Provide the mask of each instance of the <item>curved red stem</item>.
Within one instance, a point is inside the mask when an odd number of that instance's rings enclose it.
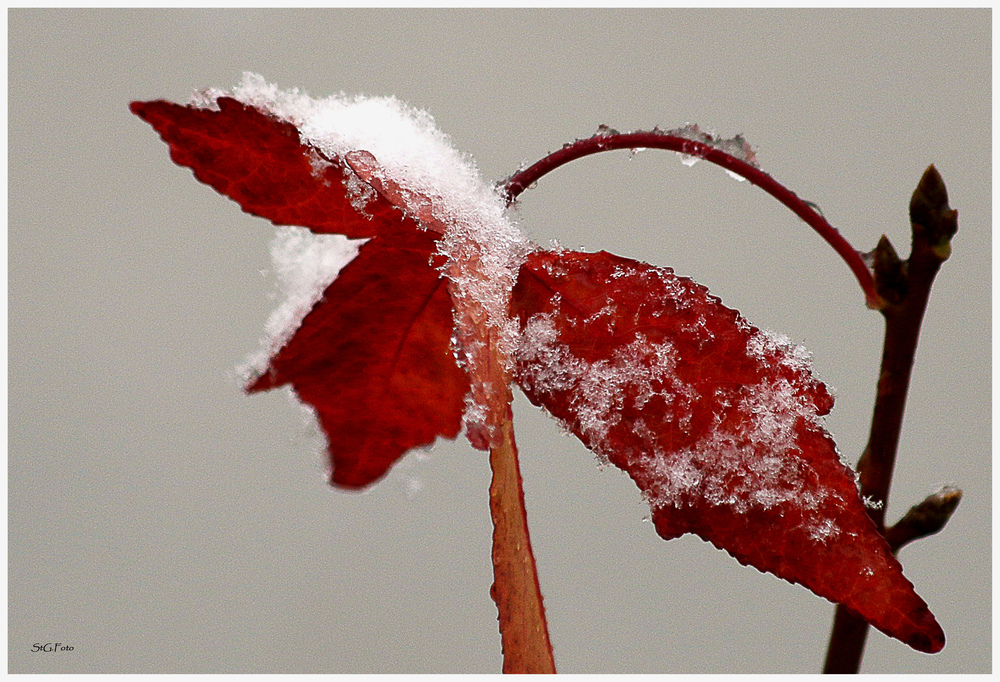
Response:
[[[505,184],[504,191],[509,205],[527,188],[551,171],[575,159],[592,154],[618,149],[657,148],[698,157],[720,166],[740,176],[772,195],[809,225],[834,248],[852,271],[864,292],[867,305],[874,309],[881,309],[887,304],[876,290],[872,274],[859,253],[825,218],[793,192],[757,167],[720,149],[699,141],[665,132],[655,130],[626,133],[604,132],[569,144],[510,177]]]

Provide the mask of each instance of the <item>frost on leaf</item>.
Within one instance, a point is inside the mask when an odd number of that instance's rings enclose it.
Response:
[[[599,456],[630,474],[649,503],[657,532],[666,539],[693,532],[745,563],[803,585],[819,595],[849,607],[874,626],[924,652],[942,648],[944,635],[866,514],[851,471],[842,464],[821,420],[834,403],[825,386],[811,375],[807,354],[784,339],[755,329],[698,284],[663,269],[603,253],[559,252],[533,253],[522,268],[511,306],[524,331],[517,357],[516,379],[531,401],[547,409]]]

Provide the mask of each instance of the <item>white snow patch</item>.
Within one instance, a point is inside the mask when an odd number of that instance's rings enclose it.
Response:
[[[783,364],[797,371],[812,373],[812,354],[803,345],[793,343],[787,335],[777,333],[764,329],[760,329],[753,335],[748,344],[748,351],[765,361],[769,358],[773,357]]]
[[[883,500],[878,500],[870,496],[864,496],[862,499],[864,506],[869,509],[876,510],[882,509],[884,502]]]
[[[443,222],[476,218],[481,221],[485,215],[502,218],[504,206],[498,194],[482,180],[473,161],[453,147],[449,137],[437,128],[431,115],[394,97],[337,94],[317,100],[296,89],[284,91],[257,74],[245,73],[241,82],[233,91],[232,96],[242,102],[266,111],[295,125],[299,130],[301,139],[330,158],[341,158],[353,151],[366,151],[373,155],[388,176],[411,192],[421,193],[432,201]],[[204,104],[207,98],[221,94],[217,91],[209,91],[192,103]]]
[[[241,370],[245,377],[258,376],[266,370],[269,358],[283,346],[299,327],[304,317],[322,297],[325,290],[336,278],[343,267],[356,257],[359,249],[366,239],[352,240],[340,235],[316,234],[305,228],[297,227],[281,227],[271,242],[272,263],[277,280],[278,294],[283,300],[272,313],[265,326],[265,335],[261,349],[247,360]]]
[[[822,500],[809,490],[815,482],[814,477],[792,453],[796,446],[794,427],[798,416],[813,416],[804,399],[795,395],[788,383],[780,382],[776,385],[760,384],[742,389],[742,398],[735,403],[735,410],[749,417],[749,427],[730,432],[720,424],[689,449],[678,453],[664,453],[658,450],[643,453],[638,463],[654,472],[657,487],[646,494],[652,507],[671,506],[684,497],[694,495],[714,505],[726,505],[743,514],[752,506],[766,509],[788,503],[804,509],[816,509]]]
[[[683,452],[665,453],[655,448],[642,454],[637,463],[652,473],[651,479],[657,483],[644,494],[652,508],[675,507],[684,499],[699,498],[713,505],[725,505],[742,515],[751,510],[791,506],[804,512],[806,533],[815,542],[825,542],[841,532],[836,524],[818,512],[830,494],[817,482],[817,475],[797,456],[796,425],[801,418],[818,425],[821,420],[810,401],[785,380],[765,381],[756,385],[742,387],[733,403],[735,411],[750,418],[736,421],[742,426],[733,431],[718,423],[705,437]],[[763,343],[772,343],[773,337],[768,336]]]

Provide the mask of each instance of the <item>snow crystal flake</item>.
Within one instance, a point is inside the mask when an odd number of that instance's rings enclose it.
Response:
[[[540,313],[527,320],[516,355],[523,369],[518,379],[538,393],[555,393],[572,391],[574,413],[581,433],[601,460],[606,461],[605,451],[611,446],[607,440],[609,430],[620,422],[622,407],[641,409],[655,396],[669,403],[679,400],[694,400],[692,390],[677,379],[675,372],[677,352],[669,342],[653,344],[640,334],[629,344],[617,349],[610,358],[592,362],[576,357],[566,345],[560,342],[553,318],[548,314]],[[641,434],[644,424],[635,423],[636,434]]]
[[[795,371],[811,372],[812,366],[812,355],[804,346],[794,343],[785,334],[779,334],[766,330],[755,330],[748,344],[748,351],[765,361],[773,358]]]
[[[810,537],[815,542],[824,543],[840,534],[840,530],[832,519],[825,519],[813,525],[810,529]],[[866,567],[870,574],[872,569]]]
[[[763,378],[757,384],[717,388],[710,401],[717,405],[704,436],[679,451],[666,451],[658,434],[663,424],[650,425],[641,416],[628,425],[635,440],[611,436],[621,425],[623,411],[636,414],[655,398],[665,403],[677,429],[687,430],[695,402],[707,399],[676,375],[678,353],[670,342],[651,343],[641,334],[613,351],[610,356],[590,363],[576,356],[560,339],[555,316],[539,312],[527,320],[517,354],[520,384],[535,395],[568,394],[575,430],[604,464],[613,449],[642,482],[643,496],[653,509],[685,506],[699,500],[714,506],[726,506],[739,514],[791,505],[805,513],[807,537],[820,544],[836,536],[840,530],[819,512],[829,496],[818,484],[817,476],[797,454],[797,429],[802,420],[818,425],[819,419],[810,399],[785,378]],[[796,369],[802,369],[809,357],[785,337],[757,332],[751,336],[751,353],[776,354]],[[591,322],[602,315],[603,309],[589,318]]]
[[[878,500],[870,496],[864,496],[862,499],[864,506],[869,509],[876,510],[882,509],[884,504],[883,500]]]
[[[656,449],[641,453],[634,463],[648,472],[652,486],[643,495],[654,509],[688,504],[690,500],[701,499],[713,505],[725,505],[741,515],[755,509],[767,510],[790,504],[805,513],[805,518],[816,517],[804,524],[810,538],[815,542],[825,542],[840,533],[835,524],[818,513],[829,496],[817,483],[816,476],[794,453],[797,446],[795,425],[800,418],[816,423],[819,419],[807,398],[801,395],[785,380],[743,387],[731,408],[748,418],[734,421],[739,426],[734,430],[722,425],[716,414],[716,422],[707,435],[685,450],[668,454]],[[731,406],[723,402],[722,409],[727,410]]]

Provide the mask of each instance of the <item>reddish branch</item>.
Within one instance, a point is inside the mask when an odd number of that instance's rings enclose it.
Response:
[[[959,491],[942,491],[911,510],[901,521],[887,531],[884,522],[909,383],[921,325],[934,277],[951,250],[951,239],[957,231],[957,212],[949,207],[945,184],[933,165],[924,174],[911,199],[912,244],[910,258],[901,262],[884,235],[874,253],[876,287],[887,304],[881,310],[886,322],[883,352],[869,441],[857,465],[861,494],[877,503],[868,513],[895,550],[912,540],[941,529],[961,499]],[[838,605],[824,668],[826,673],[856,673],[859,669],[869,625]]]
[[[626,133],[604,132],[569,144],[509,178],[504,187],[509,204],[521,193],[551,171],[580,157],[609,150],[651,148],[667,150],[704,159],[738,175],[772,195],[809,225],[834,248],[851,270],[865,293],[867,306],[879,310],[884,304],[875,287],[872,274],[861,256],[834,227],[810,205],[758,167],[707,144],[670,133],[656,130]]]

